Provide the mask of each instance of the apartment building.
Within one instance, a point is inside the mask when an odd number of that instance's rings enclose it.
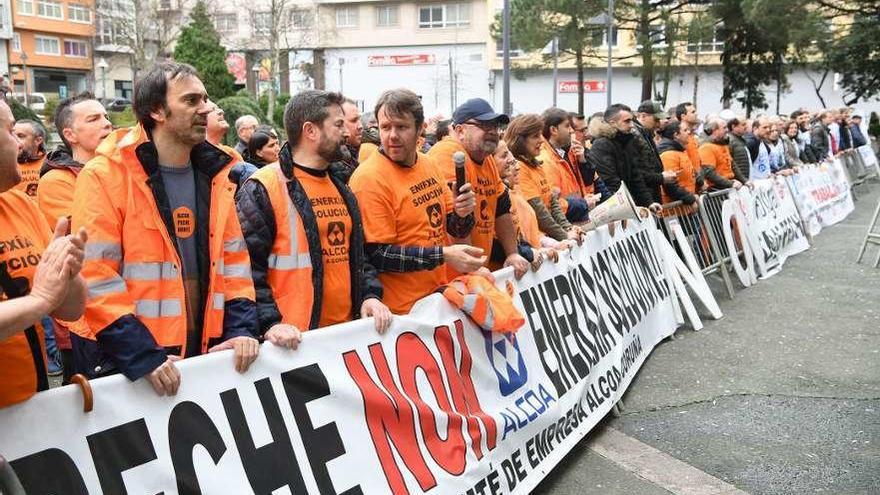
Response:
[[[13,36],[11,10],[9,0],[0,0],[0,75],[8,76],[9,72],[8,46]]]
[[[93,67],[92,48],[92,38],[94,34],[94,0],[11,0],[12,22],[13,32],[9,49],[9,65],[15,91],[39,92],[62,97],[84,91],[90,87]]]

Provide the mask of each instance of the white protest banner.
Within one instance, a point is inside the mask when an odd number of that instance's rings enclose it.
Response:
[[[838,158],[833,161],[815,165],[807,165],[798,167],[798,173],[791,175],[787,179],[798,210],[806,225],[810,236],[816,236],[822,228],[830,226],[846,218],[854,209],[853,199],[843,166]]]
[[[743,187],[736,192],[743,200],[748,209],[746,217],[748,238],[761,277],[765,278],[773,275],[780,269],[786,258],[809,248],[809,243],[801,223],[801,219],[791,194],[782,177],[753,181],[754,188]]]
[[[658,231],[652,222],[632,223],[611,236],[604,227],[590,234],[582,247],[514,283],[516,302],[527,322],[516,334],[485,333],[437,293],[421,300],[409,315],[397,317],[388,333],[380,337],[368,319],[306,333],[299,350],[290,351],[263,344],[259,358],[246,374],[235,373],[230,352],[202,356],[179,362],[183,382],[176,397],[158,397],[143,379],[133,384],[118,375],[93,381],[95,410],[84,414],[79,390],[73,385],[41,393],[25,403],[0,410],[0,453],[9,459],[30,495],[67,494],[271,494],[452,493],[467,494],[528,493],[607,412],[621,396],[654,346],[676,329],[674,295],[654,238]]]

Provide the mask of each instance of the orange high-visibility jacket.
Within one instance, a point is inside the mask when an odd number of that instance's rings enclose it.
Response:
[[[114,131],[97,149],[98,155],[90,161],[78,176],[73,207],[73,230],[85,226],[89,239],[82,271],[89,289],[85,315],[86,323],[95,334],[101,351],[113,357],[123,374],[133,380],[150,372],[166,359],[166,351],[186,357],[188,336],[185,292],[172,215],[160,173],[156,148],[142,126]],[[198,207],[194,217],[199,254],[202,312],[195,330],[202,353],[215,343],[239,336],[253,336],[256,332],[255,298],[248,253],[234,205],[235,184],[228,178],[235,159],[204,141],[193,148],[191,159],[194,170]]]
[[[715,169],[716,173],[727,180],[732,180],[735,178],[732,166],[732,155],[731,157],[729,146],[725,144],[719,144],[711,142],[705,142],[700,146],[699,151],[702,164],[707,165]]]
[[[680,187],[691,194],[697,194],[696,176],[697,172],[686,152],[679,149],[671,148],[663,151],[660,155],[664,171],[672,171],[676,173],[677,183]],[[665,187],[662,193],[664,203],[672,202],[681,198],[676,198],[669,195]]]
[[[561,198],[565,198],[573,194],[579,197],[583,198],[587,193],[584,188],[579,171],[572,166],[567,160],[559,155],[551,144],[546,139],[542,141],[540,153],[537,158],[543,163],[548,179],[553,187],[559,188]]]

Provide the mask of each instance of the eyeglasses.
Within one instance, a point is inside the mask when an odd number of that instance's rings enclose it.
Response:
[[[478,121],[467,121],[461,124],[476,127],[486,132],[500,132],[503,127],[501,123],[497,121],[480,122]]]

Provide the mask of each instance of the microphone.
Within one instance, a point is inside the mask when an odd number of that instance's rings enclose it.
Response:
[[[461,188],[466,183],[465,166],[466,157],[463,151],[457,151],[452,156],[455,168],[456,179],[455,197],[461,193]]]

